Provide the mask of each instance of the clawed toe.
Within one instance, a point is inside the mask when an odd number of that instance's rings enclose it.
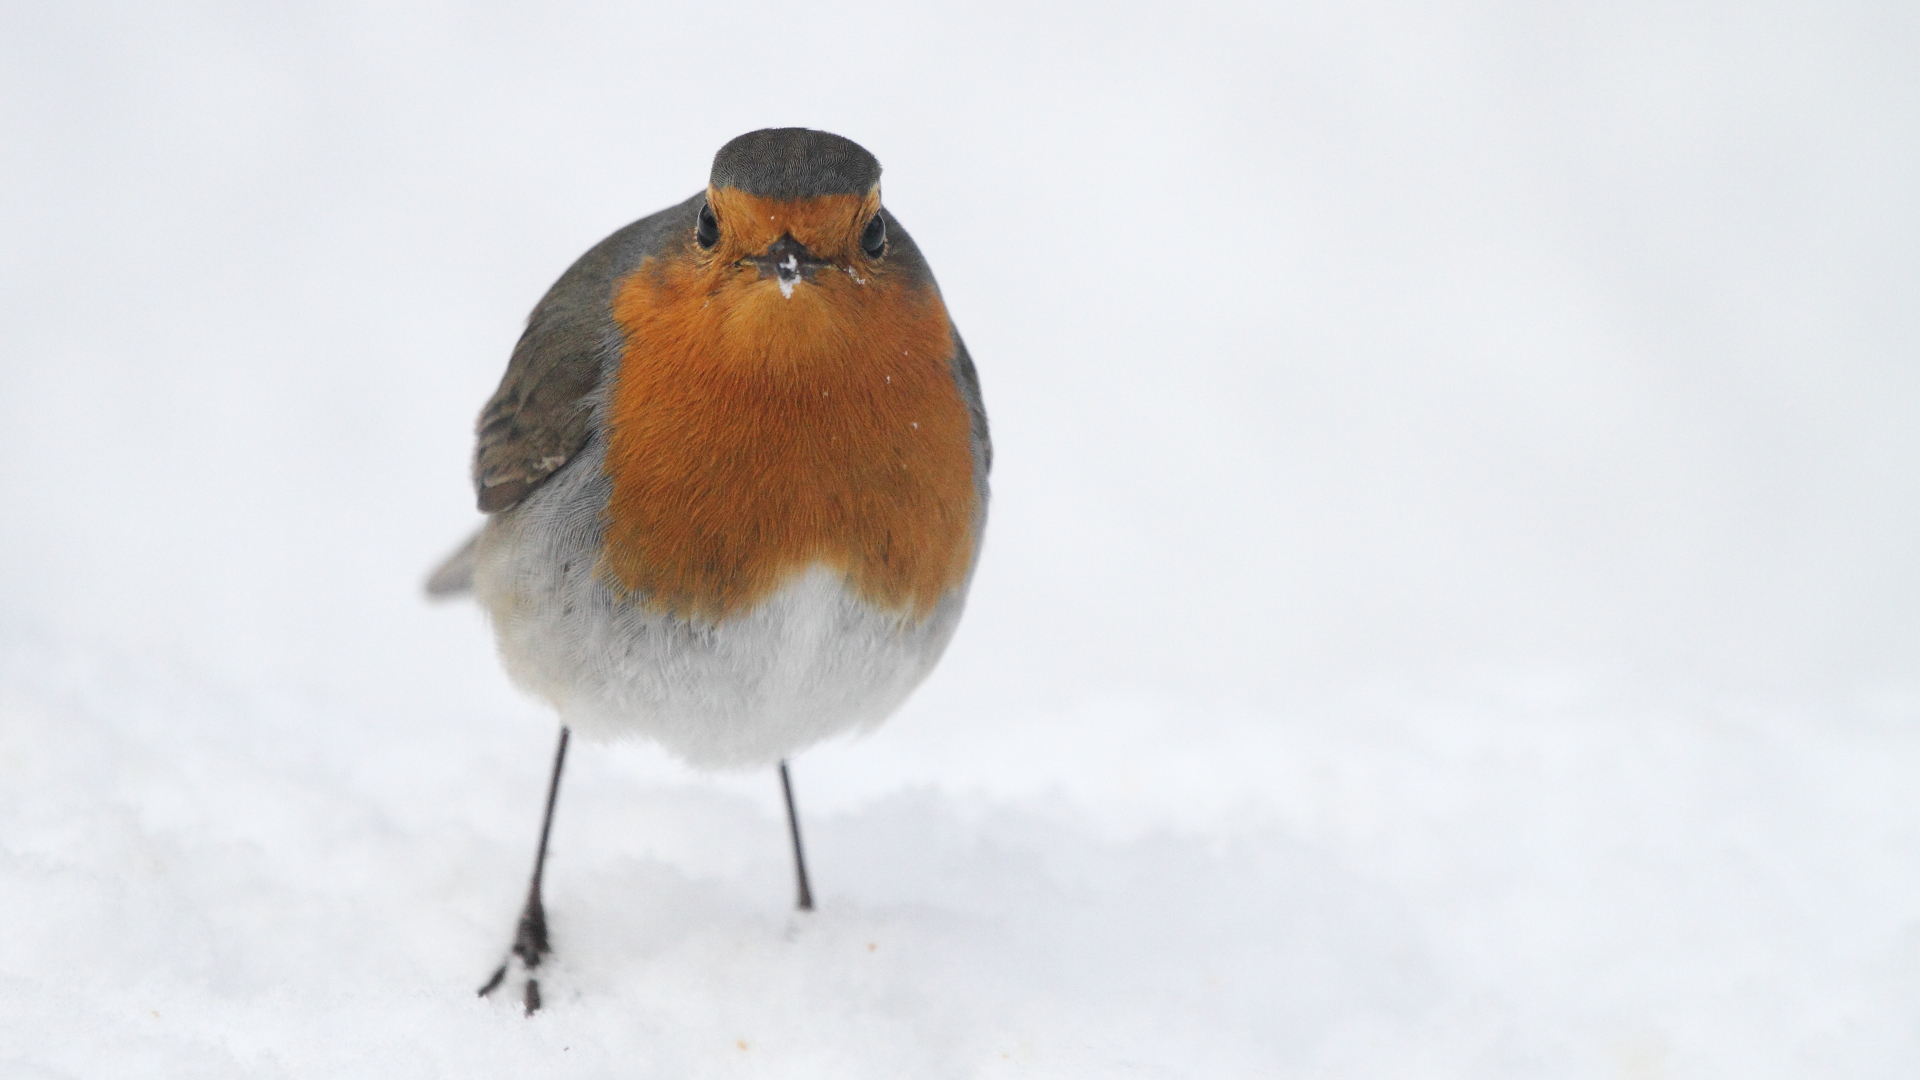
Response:
[[[538,979],[532,972],[531,966],[516,962],[520,958],[515,954],[497,968],[483,986],[479,988],[477,995],[484,998],[489,997],[507,981],[510,967],[521,967],[524,981],[520,997],[525,1015],[531,1016],[543,1006]]]
[[[542,1002],[535,971],[552,951],[540,891],[539,877],[537,873],[518,924],[514,942],[506,957],[478,992],[479,997],[488,997],[507,980],[510,969],[518,968],[525,978],[522,1000],[526,1015],[530,1016],[540,1008]]]
[[[493,973],[486,983],[478,989],[477,996],[486,997],[499,987],[506,977],[508,965],[503,962]]]

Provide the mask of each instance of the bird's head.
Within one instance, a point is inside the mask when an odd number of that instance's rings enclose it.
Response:
[[[715,275],[718,288],[762,301],[800,301],[804,306],[829,300],[838,292],[866,287],[884,273],[888,247],[888,220],[881,207],[879,162],[858,144],[836,135],[804,128],[758,130],[731,140],[717,153],[705,199],[698,211],[689,242],[689,256]]]

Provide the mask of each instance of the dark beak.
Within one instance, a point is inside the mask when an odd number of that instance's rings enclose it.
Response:
[[[776,278],[784,296],[790,296],[795,285],[803,281],[811,281],[814,275],[821,267],[830,266],[831,262],[813,255],[806,246],[797,241],[789,234],[785,234],[761,255],[747,257],[741,261],[759,267],[761,279]]]

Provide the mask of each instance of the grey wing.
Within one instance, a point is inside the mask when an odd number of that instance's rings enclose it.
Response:
[[[585,447],[597,394],[622,340],[611,313],[611,294],[618,280],[692,224],[701,196],[628,225],[588,251],[555,283],[531,315],[500,385],[479,416],[473,474],[480,510],[492,514],[513,508]]]
[[[480,510],[490,514],[512,509],[580,452],[588,440],[594,404],[622,340],[611,316],[611,294],[618,281],[647,257],[690,230],[702,196],[697,196],[629,225],[596,245],[563,274],[534,310],[514,350],[503,379],[479,416],[473,474]],[[472,591],[477,533],[430,574],[425,590],[431,598],[448,598]]]
[[[955,347],[950,369],[957,387],[968,409],[974,453],[977,485],[984,497],[993,456],[989,427],[976,369],[959,331],[949,323]],[[933,274],[917,244],[890,211],[882,209],[887,221],[888,259],[909,275],[935,287]]]
[[[479,416],[473,474],[480,510],[489,514],[511,509],[581,450],[587,440],[593,393],[602,378],[602,358],[611,326],[606,276],[593,265],[597,248],[562,276],[532,313],[499,385]]]
[[[587,440],[591,395],[600,383],[601,365],[592,328],[557,319],[541,320],[545,304],[521,339],[500,385],[483,410],[477,425],[477,444],[473,472],[480,510],[489,514],[512,508],[579,451]]]
[[[956,384],[968,408],[975,455],[976,470],[984,489],[984,482],[991,469],[993,456],[990,432],[977,372],[964,342],[955,327],[953,334],[956,350],[951,364]]]

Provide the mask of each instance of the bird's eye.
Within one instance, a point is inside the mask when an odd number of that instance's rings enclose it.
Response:
[[[879,259],[886,248],[886,230],[882,215],[875,214],[864,228],[860,241],[862,248],[870,258]]]
[[[718,222],[709,205],[703,204],[698,215],[696,231],[696,239],[702,248],[711,249],[719,240],[719,227]]]

